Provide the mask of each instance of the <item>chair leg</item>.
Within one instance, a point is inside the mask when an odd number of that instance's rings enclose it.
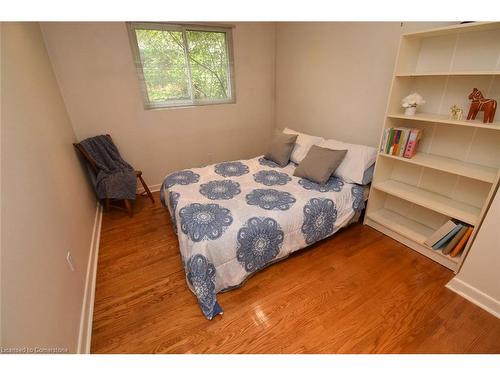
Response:
[[[110,200],[109,198],[105,198],[105,210],[108,212],[110,208]]]
[[[124,201],[125,205],[130,217],[133,217],[133,212],[132,205],[129,199],[124,199]]]
[[[140,175],[136,177],[138,177],[145,191],[150,199],[151,199],[152,203],[155,203],[153,196],[147,185],[143,179],[141,175]]]

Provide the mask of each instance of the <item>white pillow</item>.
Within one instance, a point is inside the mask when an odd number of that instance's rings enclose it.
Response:
[[[319,146],[336,150],[348,150],[348,151],[339,167],[335,170],[334,175],[343,179],[345,182],[352,183],[362,184],[365,170],[371,166],[375,161],[377,153],[377,149],[376,148],[363,145],[346,143],[332,139],[323,140]]]
[[[290,160],[295,163],[298,164],[303,160],[309,151],[310,148],[314,145],[319,145],[325,139],[323,138],[310,135],[303,133],[298,132],[291,129],[285,128],[282,133],[291,134],[297,134],[298,136],[293,150],[290,157]]]

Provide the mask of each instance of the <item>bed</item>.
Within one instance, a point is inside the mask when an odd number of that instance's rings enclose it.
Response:
[[[366,186],[346,182],[334,176],[321,186],[311,181],[293,176],[296,165],[291,162],[286,167],[280,167],[273,162],[262,157],[252,159],[227,162],[172,173],[165,178],[160,191],[162,203],[169,211],[174,229],[177,234],[188,286],[195,295],[205,317],[211,319],[223,311],[217,300],[217,293],[238,287],[250,276],[269,265],[285,258],[294,252],[332,235],[341,228],[355,221],[364,207],[367,196]]]

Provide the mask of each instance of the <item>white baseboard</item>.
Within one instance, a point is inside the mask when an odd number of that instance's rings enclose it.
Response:
[[[160,191],[162,184],[157,184],[153,185],[148,185],[148,189],[149,188],[151,192],[156,192]],[[141,194],[145,191],[144,188],[140,187],[138,190],[138,193]]]
[[[483,309],[492,314],[496,317],[500,319],[500,301],[498,301],[456,277],[449,281],[446,287]]]
[[[77,353],[85,354],[90,353],[90,349],[92,329],[94,303],[95,295],[96,278],[98,258],[102,219],[103,210],[101,205],[98,201],[97,205],[93,230],[89,257],[86,274],[84,295],[81,314],[78,342]]]

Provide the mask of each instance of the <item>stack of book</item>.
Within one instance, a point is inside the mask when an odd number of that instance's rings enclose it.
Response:
[[[380,152],[391,155],[408,158],[412,158],[416,152],[418,144],[423,132],[421,129],[400,127],[396,128],[389,128],[385,129],[380,149]]]
[[[426,245],[435,250],[440,250],[443,254],[455,257],[461,254],[473,230],[473,227],[461,222],[457,220],[449,220],[431,235],[424,243]]]

